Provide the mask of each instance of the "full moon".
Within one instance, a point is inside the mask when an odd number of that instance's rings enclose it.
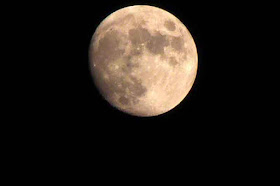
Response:
[[[95,84],[102,95],[111,105],[119,110],[131,115],[143,117],[156,116],[168,112],[179,104],[188,94],[195,80],[198,64],[198,57],[195,43],[190,33],[184,24],[180,20],[170,13],[160,8],[144,5],[136,5],[123,8],[114,12],[104,19],[97,28],[92,38],[89,49],[89,61],[91,73]]]

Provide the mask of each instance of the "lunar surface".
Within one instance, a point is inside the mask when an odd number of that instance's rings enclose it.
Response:
[[[176,107],[187,95],[194,83],[197,71],[198,61],[197,50],[193,39],[189,31],[180,20],[170,13],[162,9],[156,7],[144,5],[137,5],[120,9],[114,12],[104,19],[97,28],[92,38],[89,49],[89,53],[90,69],[95,83],[98,89],[103,96],[111,105],[124,112],[132,115],[144,117],[160,115]]]

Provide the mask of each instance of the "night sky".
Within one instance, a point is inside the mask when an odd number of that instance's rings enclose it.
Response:
[[[237,131],[242,131],[241,119],[246,113],[246,107],[240,103],[240,98],[244,98],[242,86],[238,82],[242,73],[238,64],[242,58],[241,54],[245,48],[235,46],[240,45],[240,36],[247,32],[241,26],[245,23],[240,21],[239,15],[245,10],[237,4],[216,4],[212,2],[187,1],[154,1],[102,1],[98,5],[93,2],[56,4],[58,5],[44,5],[45,17],[40,21],[46,24],[47,33],[46,37],[48,50],[53,54],[47,63],[52,70],[49,74],[51,89],[46,90],[49,94],[45,99],[49,112],[45,118],[51,121],[51,129],[63,132],[65,129],[67,135],[75,135],[81,137],[95,135],[99,136],[106,135],[129,135],[134,136],[155,134],[166,137],[183,138],[190,136],[200,139],[206,139],[219,135],[225,136],[232,135]],[[99,93],[94,84],[88,67],[88,49],[91,38],[95,30],[102,20],[111,13],[121,8],[137,4],[145,4],[159,7],[173,14],[184,23],[192,35],[196,44],[198,52],[198,72],[194,85],[185,99],[176,107],[170,111],[160,116],[144,118],[127,115],[110,106]]]
[[[264,26],[262,0],[258,10],[255,2],[245,5],[243,1],[224,1],[220,2],[189,0],[110,1],[104,0],[90,1],[45,2],[41,1],[29,3],[22,1],[22,6],[13,1],[9,2],[14,11],[7,13],[5,18],[14,16],[14,21],[8,22],[16,28],[3,27],[3,29],[14,31],[14,40],[9,43],[15,47],[14,54],[9,56],[12,62],[15,56],[21,58],[17,62],[29,68],[30,72],[12,63],[14,69],[22,72],[25,76],[16,76],[17,81],[23,83],[22,87],[17,87],[17,82],[10,85],[16,87],[14,98],[25,102],[14,104],[10,98],[3,97],[9,104],[9,108],[4,106],[4,110],[12,110],[7,122],[3,120],[3,127],[8,126],[11,130],[2,130],[4,146],[9,148],[2,153],[13,159],[2,158],[10,169],[3,169],[15,179],[8,180],[33,181],[39,179],[44,182],[60,178],[62,183],[77,181],[79,186],[84,180],[93,183],[112,181],[117,184],[119,180],[127,181],[131,176],[134,182],[142,181],[142,178],[153,177],[157,171],[165,181],[170,173],[176,175],[171,184],[178,180],[184,183],[189,183],[188,177],[192,177],[196,183],[202,181],[209,183],[220,182],[222,178],[231,183],[235,181],[244,182],[236,179],[247,177],[250,183],[262,177],[257,175],[252,171],[261,172],[274,169],[260,168],[260,160],[263,160],[265,165],[275,165],[275,162],[266,162],[272,158],[268,148],[277,150],[277,144],[270,148],[269,145],[280,135],[271,135],[271,131],[279,132],[269,126],[269,117],[264,116],[264,110],[271,108],[261,106],[261,101],[268,102],[270,95],[256,94],[263,90],[270,93],[274,86],[268,86],[264,80],[264,72],[270,72],[274,65],[267,65],[268,59],[258,62],[260,54],[271,55],[264,52],[265,48],[270,49],[268,45],[260,45],[260,41],[265,40],[267,35],[260,33],[261,27],[270,31],[269,26]],[[159,7],[171,13],[181,20],[190,32],[196,44],[198,53],[198,72],[193,86],[186,98],[176,107],[167,113],[153,117],[138,117],[129,115],[117,110],[104,100],[95,86],[89,70],[88,48],[93,34],[98,25],[111,13],[122,7],[143,4]],[[13,172],[23,175],[24,179],[16,176]],[[254,174],[254,178],[248,177],[248,173]],[[30,60],[35,58],[35,63],[31,65]],[[113,177],[117,172],[123,175]],[[265,152],[270,157],[264,158]],[[9,40],[9,36],[1,35]],[[10,78],[5,76],[4,82]],[[17,40],[24,38],[24,42]],[[256,66],[262,69],[255,70]],[[122,169],[128,170],[122,173]],[[268,131],[264,130],[267,125]],[[30,57],[25,58],[24,54]],[[3,87],[3,92],[7,92]]]

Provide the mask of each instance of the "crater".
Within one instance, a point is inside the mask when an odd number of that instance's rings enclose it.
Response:
[[[129,103],[129,101],[126,97],[122,96],[119,98],[119,102],[124,105],[128,105]]]
[[[168,41],[165,35],[163,35],[158,32],[155,36],[152,36],[150,40],[149,40],[147,44],[147,48],[151,53],[156,54],[164,54],[164,47],[168,45]]]
[[[170,31],[175,31],[176,27],[175,28],[175,23],[173,21],[169,20],[168,20],[164,22],[164,26]]]
[[[175,57],[174,58],[173,56],[169,58],[169,64],[174,67],[178,64],[178,62]]]
[[[171,47],[172,47],[177,51],[182,51],[182,50],[184,46],[184,42],[183,38],[179,37],[173,37],[171,41]]]

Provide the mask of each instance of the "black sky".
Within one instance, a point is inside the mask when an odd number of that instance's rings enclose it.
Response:
[[[213,134],[220,134],[227,135],[242,128],[240,120],[246,113],[246,106],[240,103],[240,99],[244,98],[244,91],[239,82],[242,72],[237,64],[243,56],[244,49],[240,43],[240,39],[246,31],[242,26],[246,23],[246,18],[239,18],[245,9],[241,4],[219,3],[196,1],[172,1],[156,0],[154,1],[101,1],[98,5],[93,1],[42,5],[37,9],[38,13],[42,11],[45,16],[39,21],[45,34],[45,40],[47,49],[43,51],[48,69],[51,69],[46,79],[49,83],[43,103],[47,105],[48,111],[45,117],[47,121],[52,121],[59,124],[51,124],[54,129],[60,131],[66,130],[72,133],[76,131],[78,135],[94,133],[96,134],[117,131],[123,133],[138,134],[144,131],[154,133],[161,132],[174,137],[181,136],[186,132],[190,135],[209,136]],[[88,65],[88,49],[91,37],[100,22],[111,13],[121,8],[137,4],[144,4],[156,6],[164,9],[173,14],[185,24],[191,33],[197,46],[199,62],[197,77],[193,86],[187,97],[177,107],[165,114],[156,117],[146,118],[135,117],[125,114],[110,106],[102,97],[93,84]]]
[[[3,145],[9,148],[2,153],[12,159],[2,158],[9,168],[4,171],[14,177],[8,181],[27,179],[33,182],[37,179],[42,182],[60,179],[63,183],[77,179],[77,183],[87,180],[91,183],[120,180],[125,181],[131,177],[135,183],[147,177],[153,177],[159,172],[164,183],[172,172],[177,179],[172,179],[172,184],[178,180],[189,183],[189,177],[193,178],[196,184],[198,181],[213,182],[223,182],[222,178],[231,183],[248,177],[248,182],[261,179],[263,171],[275,169],[261,168],[259,161],[263,160],[265,165],[275,165],[275,162],[267,162],[275,153],[269,153],[269,144],[276,152],[278,146],[272,143],[279,135],[271,135],[271,131],[279,132],[269,126],[269,118],[263,115],[263,110],[271,108],[261,106],[260,101],[267,101],[267,97],[257,94],[261,89],[270,93],[272,87],[277,87],[277,83],[270,87],[263,81],[264,71],[270,73],[270,68],[274,68],[274,64],[268,65],[268,59],[256,62],[262,52],[266,56],[270,55],[263,50],[270,45],[261,45],[260,41],[267,39],[259,28],[271,31],[266,17],[264,20],[264,2],[260,1],[257,8],[257,2],[232,1],[172,0],[124,1],[92,0],[88,1],[52,1],[20,2],[10,1],[12,11],[5,12],[6,6],[2,6],[4,17],[11,26],[2,26],[4,31],[15,32],[10,36],[2,34],[15,48],[10,57],[10,61],[3,60],[3,64],[8,63],[13,65],[14,72],[3,78],[4,82],[12,76],[16,77],[17,83],[8,83],[17,88],[11,98],[1,97],[9,103],[9,107],[3,106],[3,110],[12,110],[11,114],[2,119],[2,125],[12,130],[1,129]],[[117,110],[104,100],[95,87],[91,77],[88,62],[88,49],[92,35],[102,20],[117,9],[136,4],[145,4],[160,7],[173,14],[185,24],[193,37],[198,51],[198,72],[194,85],[185,99],[175,108],[169,112],[159,116],[143,118],[128,115]],[[25,178],[23,179],[11,172],[17,172]],[[19,57],[19,66],[15,62],[15,57]],[[115,179],[116,172],[123,174]],[[16,70],[20,71],[25,75],[19,76]],[[271,4],[266,10],[272,11]],[[15,105],[12,100],[20,100]],[[268,153],[267,159],[261,155]],[[261,70],[254,70],[257,65]],[[276,20],[272,25],[278,25]],[[33,58],[36,63],[30,63]],[[8,90],[2,87],[4,93]],[[254,171],[261,173],[260,177]],[[18,81],[23,85],[17,86]],[[254,174],[252,178],[247,175]],[[263,130],[266,125],[268,130]],[[21,65],[29,69],[21,68]]]

